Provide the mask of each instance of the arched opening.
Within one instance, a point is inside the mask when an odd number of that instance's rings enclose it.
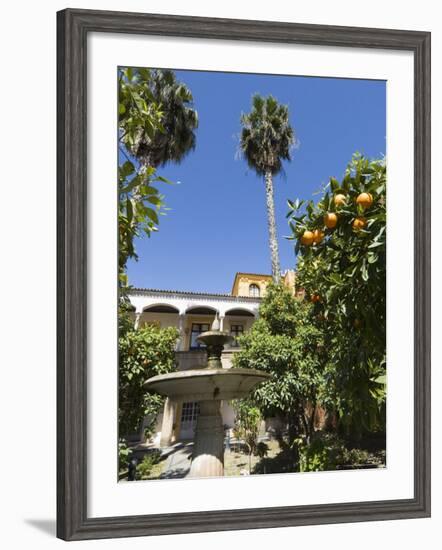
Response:
[[[149,306],[143,308],[143,312],[156,313],[179,313],[179,311],[176,307],[166,304],[157,304]]]
[[[226,310],[226,315],[241,317],[255,317],[254,313],[249,310],[248,310],[241,308],[234,308],[236,309],[231,309],[227,311]]]
[[[255,316],[252,311],[242,308],[233,308],[225,312],[225,328],[231,335],[234,339],[229,346],[231,348],[238,348],[240,344],[238,340],[244,333],[250,329],[254,321]]]
[[[185,312],[189,314],[200,315],[210,315],[214,316],[216,314],[217,310],[213,308],[206,306],[195,306],[188,308]]]
[[[179,309],[169,304],[161,303],[156,304],[152,304],[143,308],[139,323],[139,327],[142,328],[148,326],[154,326],[159,328],[163,328],[169,326],[178,326],[178,319]]]
[[[216,309],[209,306],[192,306],[187,309],[186,313],[189,317],[187,330],[189,335],[189,350],[194,351],[204,349],[204,344],[200,343],[197,338],[200,334],[209,330],[217,312]]]

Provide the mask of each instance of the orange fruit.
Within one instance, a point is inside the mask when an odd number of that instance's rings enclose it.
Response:
[[[369,193],[364,193],[366,192],[359,194],[356,200],[356,203],[360,205],[365,209],[370,207],[373,203],[373,198],[371,194]]]
[[[306,230],[301,237],[301,243],[308,246],[312,244],[314,239],[314,235],[312,231]]]
[[[358,217],[353,221],[352,226],[354,230],[358,231],[362,229],[366,226],[367,222],[366,222],[365,218]]]
[[[346,196],[342,194],[336,194],[334,198],[334,202],[336,206],[340,206],[345,205],[346,201]]]
[[[313,233],[313,243],[318,244],[321,242],[324,236],[324,234],[322,230],[316,229]]]
[[[320,299],[321,299],[319,294],[313,294],[311,297],[311,302],[315,303],[320,301]]]
[[[324,216],[324,223],[326,227],[330,229],[334,228],[337,224],[338,218],[337,214],[336,214],[332,212],[327,212]]]

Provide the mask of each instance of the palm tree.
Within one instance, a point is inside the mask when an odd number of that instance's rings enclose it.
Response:
[[[273,176],[281,171],[283,160],[291,161],[290,150],[295,140],[294,132],[289,122],[289,115],[288,106],[279,104],[271,95],[265,98],[257,94],[252,97],[252,111],[248,114],[242,114],[241,119],[242,129],[240,141],[240,148],[246,159],[249,166],[258,174],[264,176],[266,192],[266,201],[268,221],[269,241],[271,255],[272,273],[273,280],[277,283],[280,278],[280,266],[277,237],[274,202]]]
[[[155,168],[163,165],[170,161],[179,163],[189,151],[194,149],[196,140],[194,131],[198,126],[198,114],[193,108],[193,95],[186,85],[177,80],[175,74],[172,70],[151,70],[150,75],[150,81],[149,85],[152,101],[156,103],[163,114],[161,121],[162,128],[150,133],[142,131],[132,148],[132,152],[144,166],[151,166]]]

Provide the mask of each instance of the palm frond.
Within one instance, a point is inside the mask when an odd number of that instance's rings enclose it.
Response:
[[[258,174],[262,175],[269,171],[274,175],[282,170],[282,160],[291,161],[290,151],[295,143],[295,136],[294,131],[290,124],[288,106],[280,104],[271,94],[265,98],[258,94],[254,94],[252,98],[252,109],[250,113],[240,115],[242,130],[240,140],[240,149],[250,168],[254,169]]]

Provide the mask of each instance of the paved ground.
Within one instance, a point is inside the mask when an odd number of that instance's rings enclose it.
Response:
[[[193,447],[193,442],[186,443],[179,443],[162,451],[168,454],[167,458],[161,473],[159,479],[176,479],[186,477],[189,472]],[[245,450],[240,451],[234,441],[230,450],[225,451],[224,459],[225,465],[225,476],[249,475],[250,471],[261,459],[253,454],[250,458],[250,463],[248,454],[243,451]],[[279,447],[276,441],[268,443],[268,458],[274,457],[279,451]]]
[[[193,442],[178,442],[170,446],[161,449],[161,461],[153,467],[152,472],[148,479],[178,479],[186,477],[190,470],[193,447]],[[225,476],[249,475],[254,469],[261,459],[253,454],[250,458],[244,447],[237,440],[232,439],[229,446],[226,450],[224,455],[225,471]],[[140,462],[145,454],[156,448],[152,445],[139,444],[133,448],[134,455]],[[268,451],[267,458],[273,458],[280,450],[276,441],[267,441]]]
[[[173,479],[184,478],[189,473],[191,458],[193,447],[193,442],[191,443],[178,445],[172,447],[167,457],[163,472],[160,476],[160,479]]]

